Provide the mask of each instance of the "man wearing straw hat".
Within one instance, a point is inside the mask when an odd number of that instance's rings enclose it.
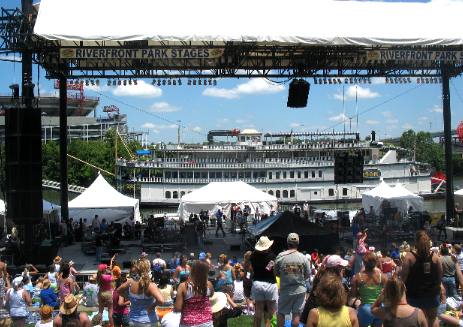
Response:
[[[70,294],[65,297],[63,302],[60,307],[59,314],[55,318],[53,322],[53,327],[60,327],[65,326],[71,322],[71,321],[75,321],[76,325],[83,327],[91,327],[91,323],[86,313],[82,312],[79,313],[77,309],[79,302],[77,298],[74,295]]]

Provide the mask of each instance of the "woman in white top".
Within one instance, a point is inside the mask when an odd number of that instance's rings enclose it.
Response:
[[[10,316],[13,322],[13,326],[18,327],[23,327],[25,324],[26,318],[28,314],[27,306],[30,306],[32,303],[31,298],[28,292],[23,289],[23,277],[16,277],[13,281],[13,288],[9,289],[6,295],[6,303],[9,308]]]
[[[241,264],[237,263],[234,267],[234,274],[236,279],[233,282],[233,300],[236,304],[241,305],[245,304],[246,299],[244,293],[243,279],[245,274],[244,270],[241,265]]]

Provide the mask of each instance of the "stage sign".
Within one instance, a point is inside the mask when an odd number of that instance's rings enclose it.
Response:
[[[387,50],[381,50],[367,51],[367,60],[372,61],[399,61],[414,62],[437,61],[452,63],[463,62],[463,51],[450,51],[428,50],[404,50],[391,49]]]
[[[224,52],[224,48],[158,48],[136,49],[112,48],[62,48],[60,51],[60,58],[64,59],[139,59],[143,60],[156,59],[212,59],[221,57]]]
[[[373,168],[369,168],[371,169],[365,169],[363,173],[363,177],[366,178],[380,178],[381,176],[381,171],[379,169]]]

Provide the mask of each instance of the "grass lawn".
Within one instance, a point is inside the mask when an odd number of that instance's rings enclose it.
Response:
[[[231,319],[230,318],[227,322],[228,327],[252,327],[253,323],[253,316],[241,316]]]

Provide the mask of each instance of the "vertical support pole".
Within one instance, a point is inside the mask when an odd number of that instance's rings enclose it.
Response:
[[[449,69],[448,65],[443,64],[441,68],[442,80],[442,89],[443,111],[444,133],[445,162],[446,176],[446,215],[447,221],[454,217],[453,171],[452,154],[451,122],[450,92],[449,86],[449,82],[450,78]],[[456,222],[458,227],[459,222]]]
[[[59,91],[60,99],[59,101],[60,105],[59,116],[60,128],[59,132],[60,144],[60,188],[61,220],[67,221],[69,217],[68,206],[68,176],[67,153],[67,84],[67,71],[63,71],[59,78]]]

